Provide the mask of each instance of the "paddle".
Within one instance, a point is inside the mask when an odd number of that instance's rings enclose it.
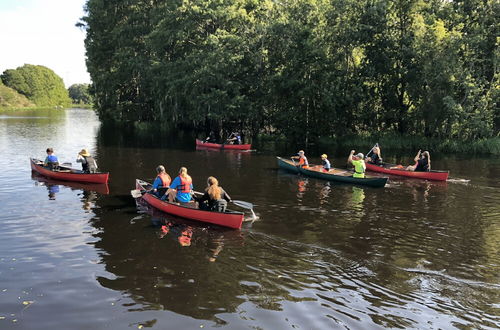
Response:
[[[369,157],[371,152],[372,152],[375,147],[378,147],[378,143],[376,143],[370,150],[367,154],[366,152],[365,158]]]
[[[254,220],[258,219],[253,210],[253,204],[251,203],[239,200],[232,200],[231,202],[237,206],[247,209],[248,209],[251,211],[253,220]]]
[[[143,194],[147,192],[146,191],[137,189],[133,189],[135,190],[131,190],[131,194],[133,198],[138,198],[142,197]]]

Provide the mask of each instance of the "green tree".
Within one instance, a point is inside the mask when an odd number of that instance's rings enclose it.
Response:
[[[89,92],[89,84],[73,84],[68,88],[68,92],[70,97],[71,98],[73,103],[78,104],[91,104],[92,102],[92,98]]]
[[[50,69],[44,66],[25,64],[24,66],[13,69],[5,70],[1,77],[5,85],[15,90],[20,94],[24,95],[38,106],[67,106],[71,104],[71,100],[65,87],[62,79]]]

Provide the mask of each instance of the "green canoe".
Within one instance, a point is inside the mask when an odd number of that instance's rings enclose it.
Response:
[[[321,170],[321,166],[312,165],[308,168],[301,168],[295,165],[293,161],[284,159],[277,156],[278,166],[283,169],[295,173],[299,173],[309,177],[332,181],[355,184],[364,185],[374,187],[384,187],[388,179],[389,178],[383,177],[373,177],[365,176],[365,178],[355,178],[352,176],[352,172],[332,168],[329,172],[324,172]]]

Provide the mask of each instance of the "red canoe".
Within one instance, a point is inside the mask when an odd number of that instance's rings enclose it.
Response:
[[[93,183],[107,183],[108,181],[109,173],[83,173],[79,170],[61,166],[59,170],[56,171],[43,167],[43,163],[41,160],[30,158],[31,169],[36,172],[47,177],[59,180],[68,181],[84,182]]]
[[[40,183],[47,185],[62,185],[70,188],[73,190],[78,190],[93,191],[105,195],[109,194],[109,189],[108,184],[104,183],[104,184],[93,183],[77,182],[65,181],[49,178],[40,174],[37,172],[32,171],[32,179]]]
[[[231,228],[236,229],[240,229],[244,218],[244,213],[239,212],[227,211],[223,213],[219,212],[207,211],[161,200],[156,196],[146,192],[151,185],[151,184],[136,178],[136,189],[140,191],[142,195],[142,199],[155,208],[169,214],[184,218]]]
[[[206,142],[206,143],[198,139],[196,139],[196,146],[198,147],[209,148],[218,149],[239,150],[250,150],[251,148],[251,144],[219,144]]]
[[[448,179],[449,171],[436,171],[434,170],[426,172],[422,172],[408,171],[403,168],[399,169],[391,169],[389,168],[397,165],[391,164],[384,164],[380,166],[378,165],[370,164],[366,161],[366,168],[371,171],[400,176],[423,179],[441,181],[445,181]]]

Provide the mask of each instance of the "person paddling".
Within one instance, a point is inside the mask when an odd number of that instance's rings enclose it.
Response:
[[[44,161],[44,166],[49,168],[51,170],[57,169],[59,167],[59,163],[58,158],[54,153],[53,148],[47,148],[46,150],[47,156]]]
[[[290,158],[295,159],[299,159],[298,166],[304,168],[308,168],[309,166],[309,164],[306,156],[303,150],[301,150],[296,154],[299,156],[293,156]]]
[[[356,154],[358,155],[354,155],[355,151],[356,150],[351,150],[350,154],[347,161],[353,165],[355,170],[355,172],[353,175],[354,178],[364,178],[365,176],[366,166],[364,160],[364,155],[361,153]]]
[[[421,150],[420,149],[414,159],[415,163],[414,165],[410,165],[405,169],[409,171],[423,172],[427,172],[431,170],[431,164],[430,155],[428,151],[421,152]]]
[[[93,173],[97,172],[97,164],[95,160],[86,149],[82,149],[78,154],[77,157],[76,162],[82,163],[82,171],[86,173]]]
[[[174,180],[170,186],[169,195],[169,201],[171,202],[175,201],[183,203],[187,203],[191,201],[192,197],[193,184],[192,183],[192,178],[188,175],[186,167],[180,167],[179,174]]]
[[[381,155],[381,150],[379,146],[378,147],[378,143],[370,152],[367,156],[366,159],[367,162],[371,164],[378,165],[382,165],[383,161]]]
[[[163,165],[159,165],[156,169],[157,173],[157,176],[153,184],[151,192],[161,199],[165,199],[171,182],[171,177],[167,174],[164,166]]]
[[[203,196],[197,198],[198,203],[200,209],[220,212],[225,212],[228,202],[231,202],[231,198],[225,191],[222,187],[219,186],[218,180],[215,177],[211,176],[207,178],[207,187]]]
[[[331,166],[330,161],[326,158],[329,157],[325,154],[322,154],[321,157],[323,169],[322,168],[323,172],[329,172],[331,168]]]

